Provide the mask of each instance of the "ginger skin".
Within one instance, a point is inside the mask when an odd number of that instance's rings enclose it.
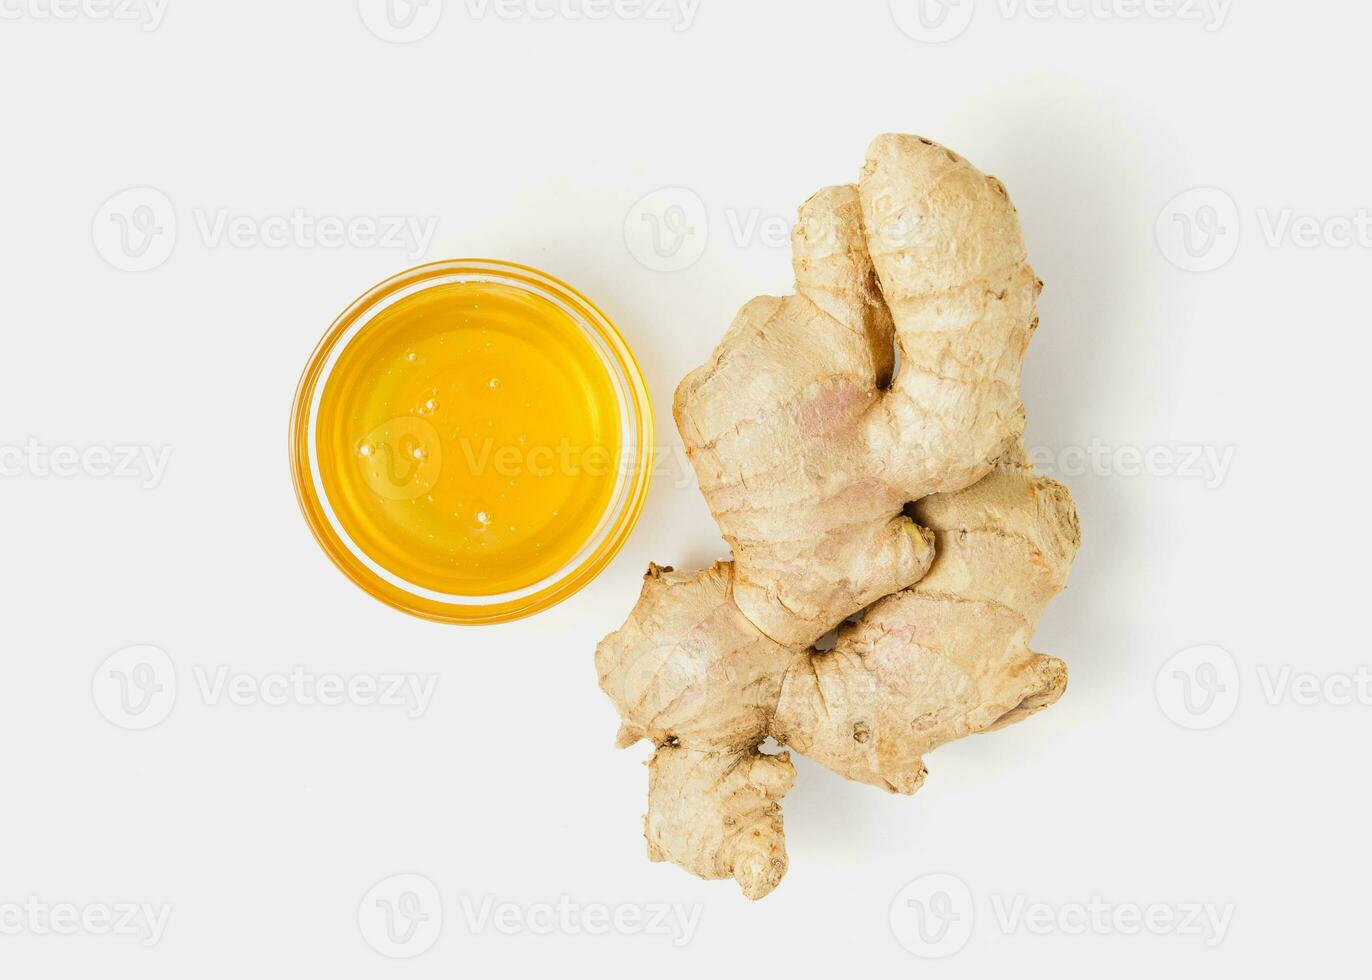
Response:
[[[704,495],[736,560],[735,599],[748,619],[781,644],[807,645],[851,613],[920,579],[932,558],[926,543],[901,512],[907,502],[974,484],[1023,432],[1024,412],[1019,395],[1020,367],[1035,321],[1034,306],[1042,285],[1027,264],[1016,212],[1002,185],[950,151],[915,137],[885,136],[873,142],[859,185],[824,189],[804,204],[793,240],[796,296],[757,298],[745,306],[707,364],[688,375],[677,389],[673,412]],[[901,369],[892,384],[893,332],[902,352]]]
[[[755,299],[744,308],[707,365],[686,376],[676,394],[675,417],[709,506],[734,552],[734,561],[687,574],[652,566],[630,619],[596,649],[600,682],[623,718],[618,744],[653,741],[645,835],[652,860],[669,860],[704,878],[735,878],[748,898],[761,898],[778,885],[787,864],[779,801],[795,781],[789,754],[765,755],[757,748],[768,735],[846,777],[897,792],[914,793],[926,776],[922,755],[948,740],[1010,724],[1053,703],[1066,687],[1066,665],[1027,648],[1043,606],[1063,587],[1080,538],[1070,495],[1060,484],[1031,476],[1019,440],[1025,422],[1018,380],[1041,284],[1027,265],[1016,213],[1003,187],[945,148],[915,136],[882,136],[873,143],[859,185],[824,189],[804,204],[793,240],[797,295]],[[842,627],[833,650],[819,652],[812,643],[864,608],[862,622]]]

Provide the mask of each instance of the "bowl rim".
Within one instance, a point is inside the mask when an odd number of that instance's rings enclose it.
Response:
[[[620,551],[633,530],[645,504],[651,480],[655,433],[651,398],[640,365],[620,331],[598,306],[569,284],[535,267],[498,259],[462,258],[435,261],[404,270],[365,291],[334,321],[314,349],[297,384],[290,417],[289,450],[292,481],[298,504],[316,541],[335,566],[364,591],[393,608],[436,622],[471,625],[502,623],[533,615],[564,601],[589,584]],[[611,377],[621,412],[623,446],[615,495],[595,531],[566,565],[547,577],[520,590],[489,596],[442,594],[399,578],[353,544],[337,519],[319,478],[315,453],[314,416],[334,362],[347,344],[393,302],[430,288],[469,281],[495,282],[520,288],[558,304],[588,332]]]

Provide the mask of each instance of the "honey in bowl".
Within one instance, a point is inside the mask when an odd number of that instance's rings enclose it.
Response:
[[[599,311],[565,285],[532,270],[500,263],[455,261],[415,270],[376,288],[342,317],[313,359],[297,395],[293,456],[297,489],[311,526],[337,564],[376,596],[417,614],[455,622],[499,621],[534,612],[582,587],[619,548],[637,516],[647,485],[651,414],[641,377],[624,341]]]

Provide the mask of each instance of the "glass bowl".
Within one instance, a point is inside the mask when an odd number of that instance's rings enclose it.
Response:
[[[650,482],[654,435],[650,397],[637,361],[618,330],[596,306],[572,287],[538,270],[513,263],[484,259],[457,259],[424,265],[401,273],[368,290],[337,319],[311,356],[296,393],[291,417],[290,456],[295,492],[309,527],[329,558],[364,591],[393,607],[430,620],[460,624],[504,623],[539,612],[573,595],[591,581],[619,551],[633,529],[644,504]],[[610,382],[618,411],[619,447],[609,501],[595,526],[561,568],[526,585],[493,594],[467,594],[440,590],[410,580],[382,555],[367,553],[347,530],[348,500],[331,500],[321,470],[321,453],[328,453],[332,434],[320,432],[320,405],[338,359],[392,305],[429,290],[465,283],[492,284],[520,291],[532,300],[553,304],[583,332]]]

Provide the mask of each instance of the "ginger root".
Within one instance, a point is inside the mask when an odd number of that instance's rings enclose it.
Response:
[[[649,854],[707,878],[735,878],[750,899],[770,893],[787,870],[780,804],[795,779],[788,753],[763,754],[758,747],[769,736],[846,777],[902,793],[914,793],[926,776],[922,755],[948,740],[1005,726],[1053,703],[1066,687],[1066,665],[1028,649],[1029,638],[1046,603],[1063,587],[1080,538],[1071,498],[1064,486],[1032,476],[1019,441],[1025,423],[1018,382],[1042,284],[1027,264],[1017,214],[1002,185],[944,147],[914,136],[882,136],[873,143],[858,184],[821,190],[803,206],[793,240],[796,295],[757,298],[744,307],[708,364],[685,377],[676,394],[674,415],[703,492],[735,559],[691,574],[652,566],[630,619],[596,649],[600,682],[621,714],[620,746],[646,738],[654,743],[645,831]],[[862,621],[842,626],[830,651],[812,644],[863,609]]]

